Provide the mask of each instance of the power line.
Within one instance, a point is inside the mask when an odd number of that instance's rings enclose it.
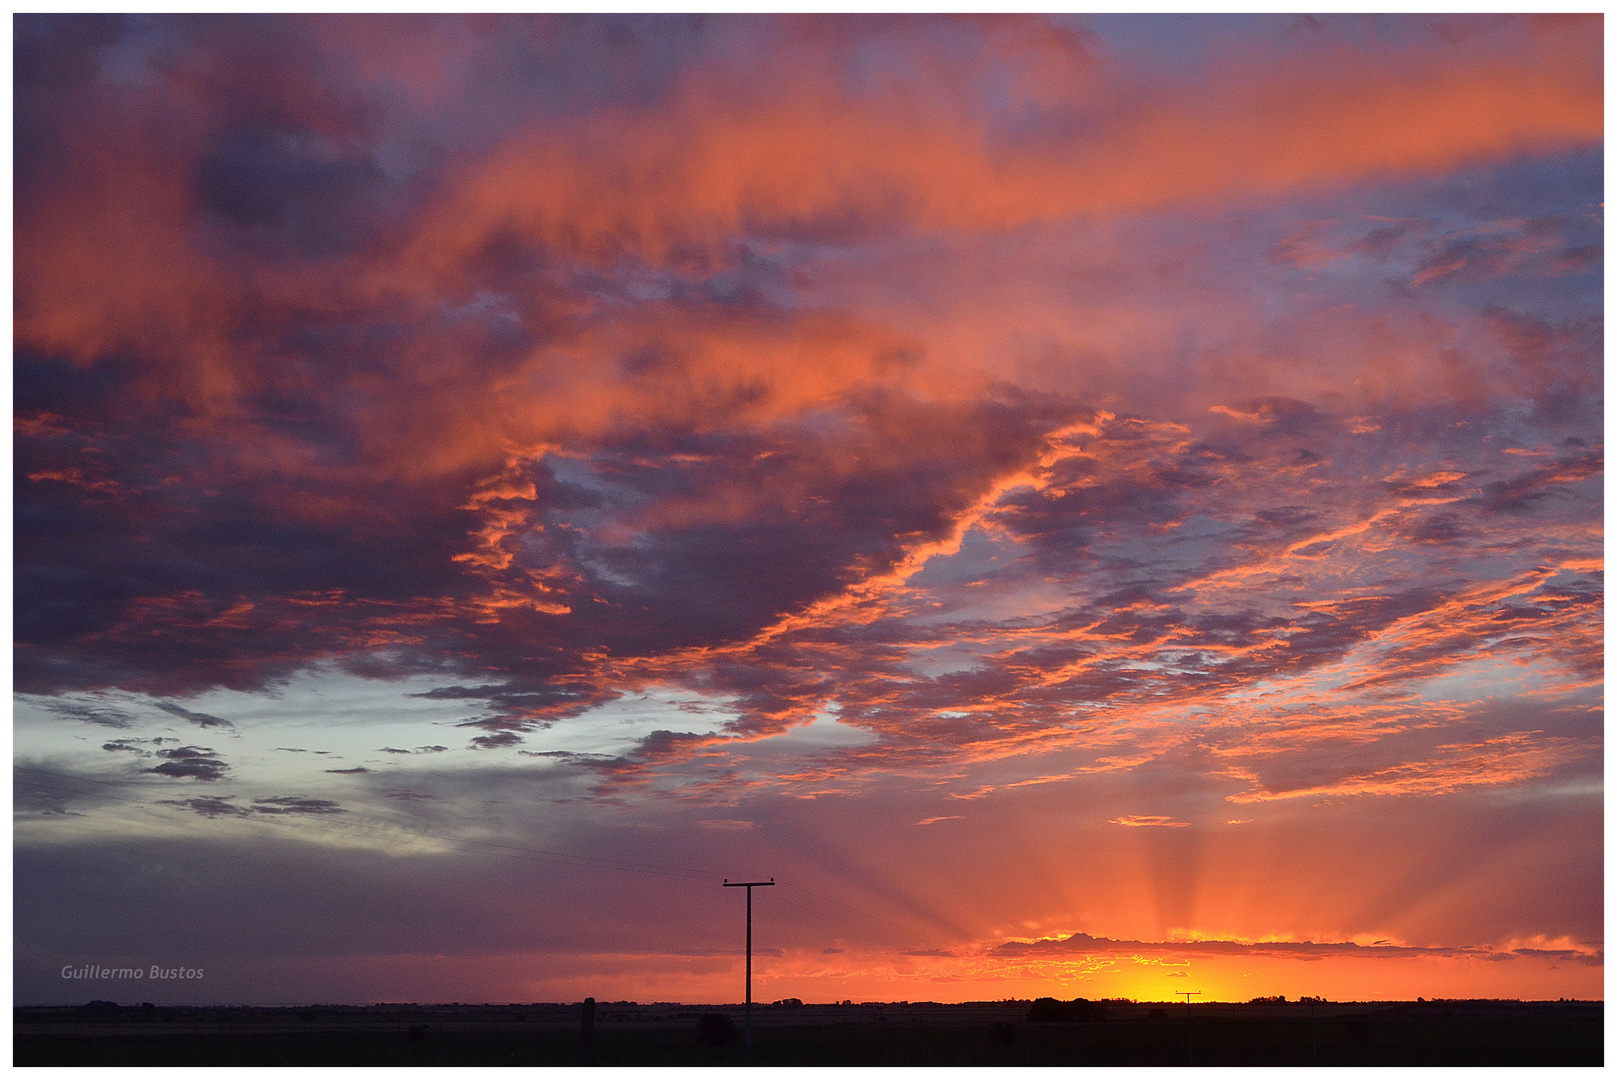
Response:
[[[812,891],[803,886],[793,886],[800,891],[827,903],[836,905],[854,913],[857,917],[868,925],[875,927],[876,922],[880,921],[878,916],[873,916],[859,908],[847,903]]]
[[[851,921],[858,922],[883,937],[891,937],[891,924],[884,926],[879,924],[875,917],[866,916],[852,908],[856,913],[851,920],[848,915],[830,911],[820,905],[806,907],[792,898],[791,894],[794,889],[799,893],[806,893],[811,897],[832,903],[836,903],[798,886],[784,884],[784,894],[773,898],[777,902],[785,903],[816,918],[833,924],[844,925]],[[805,899],[799,895],[798,900]]]

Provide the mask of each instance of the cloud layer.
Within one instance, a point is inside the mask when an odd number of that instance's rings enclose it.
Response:
[[[301,827],[494,843],[526,835],[541,807],[577,814],[545,850],[574,852],[605,814],[656,824],[677,810],[701,836],[752,836],[812,868],[834,900],[903,909],[896,883],[868,895],[835,832],[812,835],[781,808],[841,799],[867,806],[866,828],[976,837],[960,860],[1048,804],[1156,855],[1113,867],[1117,897],[1186,869],[1207,830],[1280,830],[1326,808],[1410,816],[1441,800],[1497,800],[1565,874],[1581,880],[1599,833],[1564,834],[1600,790],[1602,668],[1602,52],[1599,17],[1203,20],[1191,46],[1175,19],[828,17],[25,17],[16,20],[15,680],[26,719],[18,763],[156,798],[152,831]],[[1367,880],[1362,900],[1303,927],[1290,903],[1247,908],[1214,927],[1165,892],[1148,926],[1092,899],[1034,917],[992,897],[892,946],[913,961],[990,955],[1030,920],[1136,945],[1180,929],[1244,940],[1394,936],[1458,963],[1510,940],[1596,940],[1586,913],[1424,917]],[[27,827],[104,838],[109,813],[43,781]],[[1509,868],[1471,836],[1466,886],[1483,894]]]

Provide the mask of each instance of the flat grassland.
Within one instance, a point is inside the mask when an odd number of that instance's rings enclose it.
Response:
[[[1466,1001],[1192,1005],[1187,1032],[1186,1007],[1175,1003],[1107,1003],[1103,1019],[1030,1023],[1028,1000],[955,1004],[917,1003],[753,1006],[753,1063],[762,1066],[1183,1066],[1269,1066],[1562,1066],[1603,1064],[1603,1002]],[[102,1066],[275,1065],[484,1065],[719,1066],[744,1064],[740,1005],[700,1006],[601,1002],[595,1011],[593,1035],[586,1044],[579,1004],[214,1007],[136,1006],[19,1007],[14,1010],[14,1064]]]

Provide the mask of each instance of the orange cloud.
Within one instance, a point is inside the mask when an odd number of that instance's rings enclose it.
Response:
[[[740,93],[723,71],[697,70],[652,111],[619,106],[531,130],[464,164],[443,193],[388,238],[321,265],[230,259],[196,218],[189,151],[202,126],[196,95],[209,84],[176,82],[161,100],[130,103],[72,139],[70,181],[18,208],[16,345],[88,359],[133,344],[163,359],[143,393],[181,399],[223,424],[242,414],[242,398],[285,383],[270,358],[274,344],[241,331],[267,308],[297,309],[312,317],[344,306],[402,302],[418,316],[461,292],[473,300],[472,270],[514,240],[603,265],[625,257],[661,265],[717,257],[728,238],[777,229],[995,231],[1071,217],[1131,213],[1172,204],[1195,206],[1388,173],[1443,170],[1465,162],[1594,143],[1603,131],[1598,19],[1541,28],[1522,23],[1466,43],[1364,49],[1340,45],[1228,61],[1187,84],[1102,90],[1085,61],[1036,36],[999,35],[992,50],[1031,49],[1042,57],[1040,104],[1052,127],[1014,140],[955,95],[889,90],[855,95],[835,79],[832,54],[808,48],[777,68],[773,90]],[[516,313],[525,323],[585,316],[589,326],[563,333],[481,387],[440,371],[442,351],[463,352],[466,343],[420,335],[417,355],[391,375],[395,387],[370,402],[366,436],[398,469],[439,471],[619,420],[682,419],[715,407],[762,418],[801,414],[864,384],[903,382],[922,351],[901,335],[839,316],[806,312],[772,325],[740,319],[719,327],[654,304],[603,322],[604,307],[578,299]],[[155,136],[140,109],[165,109],[179,118]],[[661,358],[629,379],[615,365],[637,354]],[[1090,118],[1074,136],[1066,110]],[[947,379],[923,379],[930,392],[949,392]],[[942,75],[920,68],[918,90]]]
[[[1420,46],[1388,51],[1333,46],[1274,61],[1249,58],[1209,71],[1198,84],[1100,100],[1076,70],[1064,105],[1099,113],[1085,136],[1034,138],[1028,146],[999,141],[985,117],[926,107],[910,96],[858,100],[841,91],[812,59],[780,70],[777,91],[741,94],[718,78],[695,78],[656,119],[625,112],[592,116],[569,132],[535,131],[473,169],[417,240],[407,265],[449,267],[506,228],[589,258],[609,259],[625,249],[667,259],[679,243],[741,233],[754,222],[783,224],[846,217],[868,224],[895,221],[929,229],[1003,229],[1069,215],[1135,212],[1168,203],[1234,198],[1391,172],[1447,169],[1469,161],[1592,143],[1604,133],[1598,19],[1560,29],[1502,35],[1492,47]]]
[[[1189,822],[1175,821],[1170,817],[1159,815],[1126,815],[1116,818],[1108,819],[1108,823],[1118,825],[1133,827],[1164,827],[1175,828],[1188,826]]]
[[[1472,744],[1453,744],[1439,747],[1440,757],[1424,762],[1406,762],[1367,774],[1348,777],[1330,783],[1295,789],[1247,791],[1228,796],[1230,802],[1249,803],[1298,798],[1323,798],[1359,795],[1426,795],[1445,794],[1469,787],[1513,784],[1544,775],[1555,767],[1588,754],[1588,746],[1547,736],[1535,731],[1513,733]]]

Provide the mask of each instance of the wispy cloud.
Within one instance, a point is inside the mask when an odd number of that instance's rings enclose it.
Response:
[[[1108,823],[1130,827],[1165,827],[1170,828],[1187,827],[1190,823],[1175,820],[1170,817],[1161,815],[1124,815],[1119,817],[1108,819]]]
[[[1066,938],[1002,944],[996,951],[1005,956],[1027,956],[1058,953],[1199,956],[1229,955],[1244,956],[1269,956],[1304,959],[1325,959],[1331,957],[1351,957],[1355,959],[1395,959],[1415,956],[1468,957],[1491,960],[1508,959],[1517,954],[1529,955],[1532,950],[1516,949],[1499,950],[1489,946],[1420,947],[1386,944],[1365,945],[1354,942],[1192,940],[1180,941],[1146,941],[1099,938],[1076,932]],[[1548,951],[1569,962],[1596,965],[1603,964],[1603,950],[1598,948],[1569,948]]]

